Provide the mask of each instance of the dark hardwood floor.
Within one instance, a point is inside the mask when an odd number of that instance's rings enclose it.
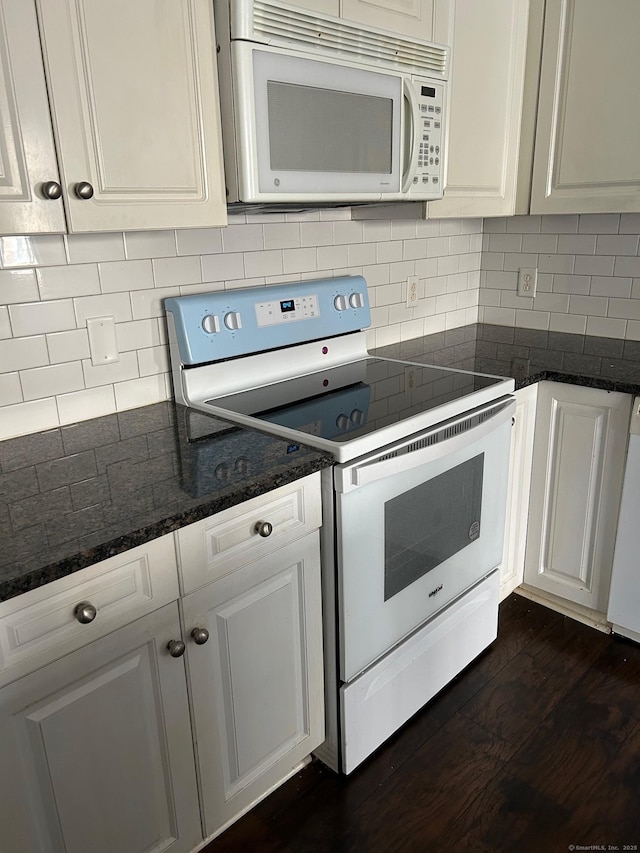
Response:
[[[498,640],[349,777],[338,776],[315,760],[205,848],[206,853],[305,851],[421,851],[531,851],[537,853],[585,849],[639,850],[640,844],[640,646],[598,632],[514,594],[501,605]]]

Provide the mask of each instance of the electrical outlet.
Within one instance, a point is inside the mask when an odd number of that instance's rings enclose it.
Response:
[[[521,296],[535,297],[536,293],[537,279],[538,268],[520,268],[518,276],[518,295]]]
[[[415,306],[418,302],[418,276],[408,276],[407,281],[406,306],[411,307]]]

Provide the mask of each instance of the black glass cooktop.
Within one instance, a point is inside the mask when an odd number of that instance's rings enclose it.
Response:
[[[442,368],[376,358],[368,358],[320,372],[231,395],[212,399],[207,402],[231,413],[241,414],[337,442],[347,442],[393,424],[436,409],[445,404],[505,381],[499,378]]]

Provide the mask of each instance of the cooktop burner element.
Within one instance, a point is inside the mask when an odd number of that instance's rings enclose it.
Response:
[[[348,460],[505,395],[514,389],[512,379],[368,356],[364,330],[371,323],[366,282],[360,275],[172,298],[165,301],[176,400],[194,408],[333,452],[339,462]]]

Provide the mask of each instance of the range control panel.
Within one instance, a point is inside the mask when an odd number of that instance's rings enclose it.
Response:
[[[181,364],[191,366],[284,347],[367,328],[371,322],[366,280],[361,276],[345,276],[312,281],[279,284],[169,298],[164,302],[173,357],[173,347],[177,346]]]

